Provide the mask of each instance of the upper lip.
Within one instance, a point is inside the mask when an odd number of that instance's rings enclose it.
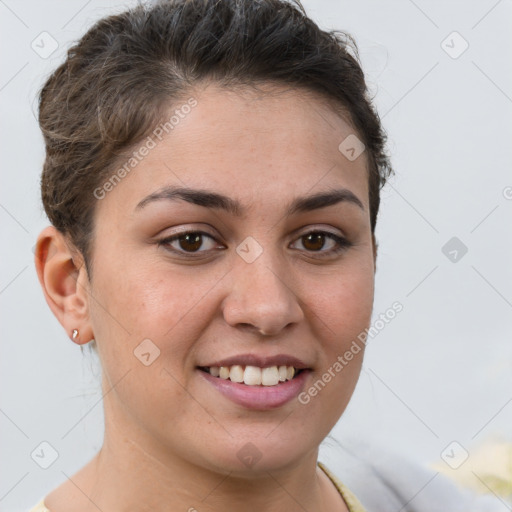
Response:
[[[306,363],[293,356],[285,354],[280,354],[272,356],[266,356],[254,354],[242,354],[233,356],[205,365],[199,365],[202,367],[228,367],[236,365],[245,366],[254,366],[263,368],[273,366],[292,366],[297,369],[306,369],[310,368]]]

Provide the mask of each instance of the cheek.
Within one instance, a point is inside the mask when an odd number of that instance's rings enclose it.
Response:
[[[337,272],[333,272],[316,283],[317,292],[309,295],[308,303],[309,308],[323,325],[325,334],[324,339],[329,341],[327,348],[329,352],[333,349],[340,350],[366,328],[370,322],[374,297],[374,277],[373,268],[369,265],[357,265],[344,268]],[[307,285],[313,287],[313,282]]]
[[[312,313],[312,323],[317,326],[317,336],[322,348],[322,357],[312,385],[303,393],[301,403],[310,409],[312,417],[322,416],[328,424],[334,424],[345,409],[351,397],[359,377],[364,354],[365,345],[361,340],[361,335],[370,325],[374,294],[374,274],[372,265],[357,264],[352,266],[348,265],[336,273],[331,273],[329,278],[321,279],[324,285],[319,289],[317,280],[318,293],[309,295],[309,308]]]
[[[207,295],[222,278],[224,273],[212,270],[198,274],[198,270],[191,267],[180,269],[165,263],[149,264],[140,262],[136,267],[128,261],[120,262],[115,266],[104,260],[95,275],[95,287],[91,304],[93,327],[100,349],[103,340],[105,362],[112,361],[117,362],[121,359],[133,360],[133,352],[144,340],[149,339],[158,347],[169,368],[170,364],[178,370],[183,363],[192,342],[197,339],[209,320],[206,309],[212,301]]]
[[[99,285],[93,290],[94,298],[91,302],[91,317],[100,355],[102,366],[110,385],[114,386],[116,398],[137,421],[142,417],[152,418],[155,427],[166,427],[167,413],[163,412],[162,403],[171,411],[182,410],[183,415],[190,406],[190,414],[199,415],[201,411],[191,403],[185,390],[187,383],[186,365],[191,345],[203,329],[208,317],[204,313],[204,305],[201,299],[212,284],[197,279],[193,280],[178,272],[149,265],[144,268],[131,266],[126,263],[117,268],[104,264],[95,275],[95,281]]]

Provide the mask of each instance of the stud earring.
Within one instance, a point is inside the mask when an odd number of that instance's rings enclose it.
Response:
[[[75,340],[78,338],[79,334],[79,330],[77,329],[73,329],[72,333],[72,337],[74,341]]]

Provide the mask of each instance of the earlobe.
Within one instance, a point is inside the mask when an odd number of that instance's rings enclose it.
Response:
[[[42,231],[38,238],[35,251],[35,264],[39,280],[48,305],[71,339],[78,344],[85,344],[94,337],[89,321],[88,278],[83,259],[79,253],[71,247],[65,236],[51,225]]]

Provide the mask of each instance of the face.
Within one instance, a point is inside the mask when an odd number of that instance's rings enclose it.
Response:
[[[359,376],[363,349],[341,367],[335,365],[370,322],[374,289],[374,254],[368,204],[368,180],[365,155],[350,161],[337,148],[354,130],[317,97],[295,90],[275,90],[273,94],[230,92],[211,85],[191,94],[197,103],[186,109],[174,104],[168,117],[178,108],[179,120],[161,141],[156,136],[145,156],[97,202],[89,302],[89,322],[97,343],[109,392],[105,399],[107,426],[114,423],[148,451],[161,459],[177,457],[204,468],[223,472],[266,471],[294,464],[315,451],[345,409]],[[251,469],[250,457],[259,461]]]

